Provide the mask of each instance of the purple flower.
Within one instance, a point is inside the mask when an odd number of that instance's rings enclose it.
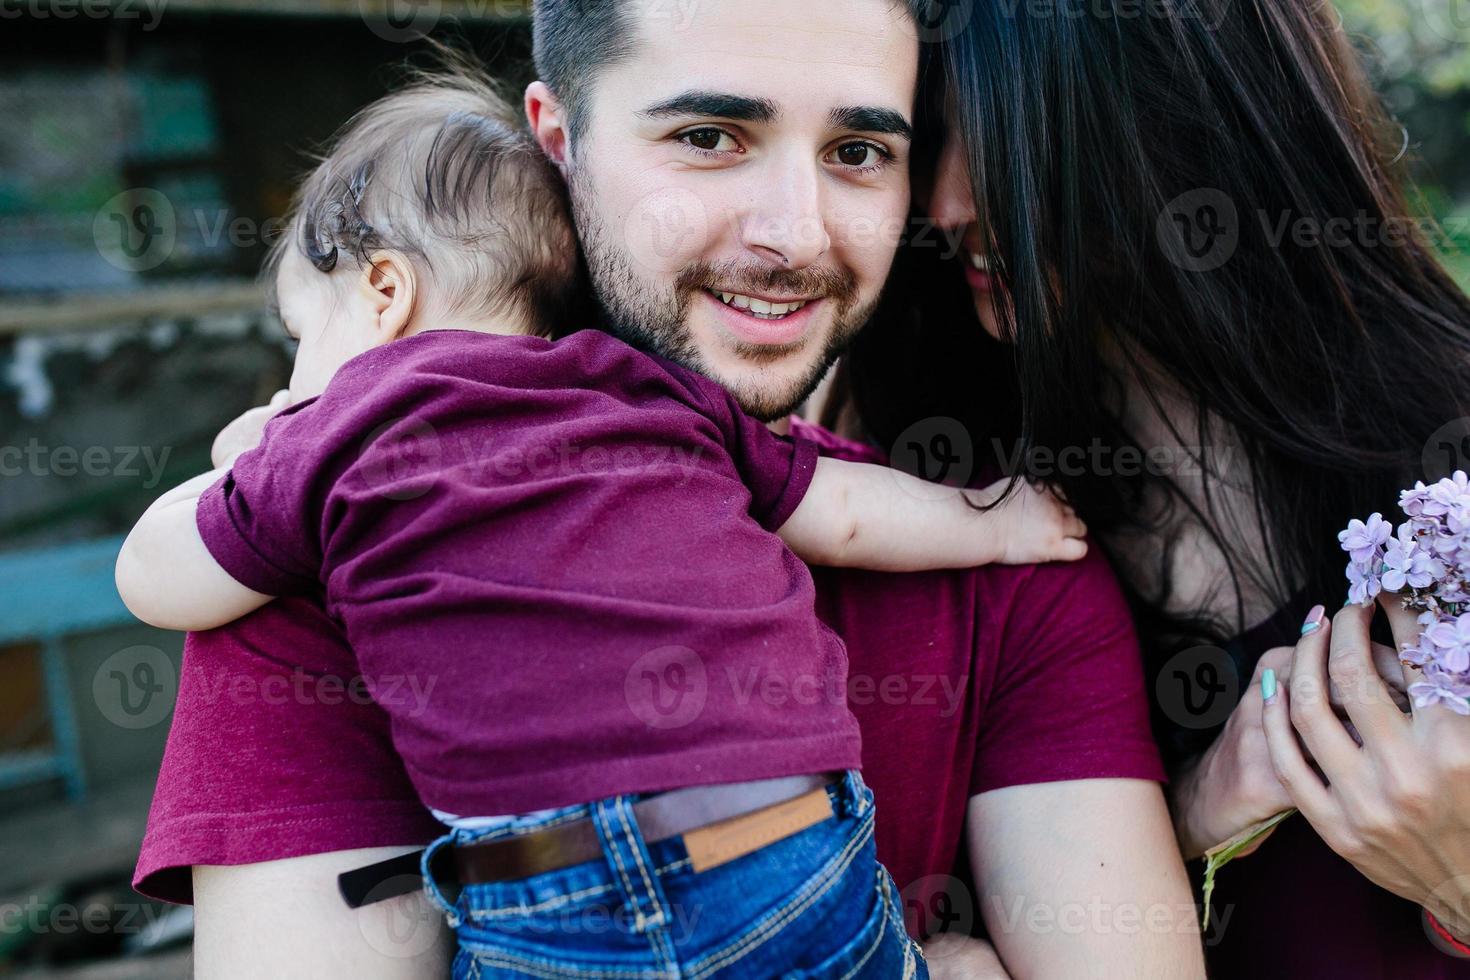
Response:
[[[1379,564],[1367,564],[1354,561],[1348,564],[1346,574],[1350,584],[1348,599],[1349,603],[1359,605],[1369,604],[1382,590],[1382,583],[1378,574]]]
[[[1461,499],[1470,505],[1470,474],[1462,470],[1457,470],[1452,475],[1441,480],[1439,486],[1449,492],[1457,493]]]
[[[1419,644],[1406,644],[1400,654],[1400,662],[1423,668],[1430,660],[1430,653],[1423,649],[1422,639]]]
[[[1423,504],[1428,495],[1428,490],[1422,481],[1417,481],[1413,489],[1402,491],[1400,497],[1400,507],[1408,517],[1416,519],[1423,516]]]
[[[1470,529],[1470,508],[1461,507],[1453,509],[1446,514],[1444,520],[1445,526],[1452,534],[1463,535]]]
[[[1414,550],[1412,546],[1406,546],[1396,539],[1388,545],[1383,555],[1381,580],[1382,588],[1391,593],[1403,592],[1409,583],[1409,576],[1413,572],[1414,558]]]
[[[1453,560],[1464,545],[1464,541],[1462,537],[1454,532],[1448,526],[1438,525],[1422,537],[1421,541],[1438,555]]]
[[[1400,525],[1396,538],[1389,542],[1382,556],[1381,582],[1383,590],[1392,593],[1402,592],[1407,587],[1426,589],[1446,574],[1445,564],[1424,551],[1408,525]]]
[[[1426,629],[1420,642],[1421,647],[1436,662],[1449,671],[1460,673],[1470,670],[1470,612],[1458,617],[1437,622]]]
[[[1413,699],[1416,708],[1424,708],[1439,702],[1461,715],[1470,715],[1470,685],[1441,684],[1436,682],[1422,681],[1410,685],[1408,692]]]
[[[1470,479],[1464,471],[1457,471],[1452,477],[1445,478],[1427,489],[1421,510],[1424,516],[1439,517],[1458,509],[1463,510],[1470,507]]]
[[[1417,707],[1441,704],[1462,715],[1470,716],[1470,477],[1461,471],[1428,487],[1421,482],[1401,494],[1400,505],[1409,520],[1395,529],[1377,513],[1364,522],[1354,520],[1338,537],[1343,549],[1352,556],[1346,568],[1351,603],[1367,604],[1383,592],[1400,594],[1404,607],[1419,613],[1418,621],[1424,628],[1417,642],[1402,648],[1401,659],[1424,670],[1423,679],[1409,688]]]
[[[1349,553],[1354,562],[1363,563],[1376,558],[1378,551],[1390,537],[1393,531],[1392,524],[1383,520],[1380,513],[1373,513],[1366,523],[1352,518],[1347,528],[1337,535],[1342,548]]]
[[[1458,578],[1448,578],[1440,582],[1436,590],[1436,605],[1445,604],[1462,604],[1470,602],[1470,592],[1466,592],[1466,583]]]
[[[1463,716],[1470,713],[1470,679],[1444,670],[1440,665],[1431,663],[1426,670],[1425,679],[1410,686],[1409,693],[1414,699],[1415,707],[1423,707],[1440,702]]]

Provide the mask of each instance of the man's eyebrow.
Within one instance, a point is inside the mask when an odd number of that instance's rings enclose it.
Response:
[[[895,135],[909,141],[913,140],[913,128],[900,112],[885,108],[864,106],[834,108],[829,116],[829,121],[834,128],[856,131]]]
[[[658,102],[642,110],[640,114],[650,118],[681,116],[694,116],[764,123],[774,122],[779,116],[779,111],[775,103],[767,99],[748,97],[725,93],[702,91],[689,91]]]

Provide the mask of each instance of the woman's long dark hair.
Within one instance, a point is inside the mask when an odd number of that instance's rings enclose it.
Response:
[[[1169,378],[1195,403],[1199,431],[1179,433],[1182,445],[1218,444],[1210,419],[1230,425],[1242,446],[1231,466],[1247,466],[1268,553],[1246,554],[1216,533],[1237,585],[1250,578],[1283,604],[1299,593],[1328,604],[1344,594],[1343,560],[1334,538],[1350,517],[1392,509],[1399,489],[1423,476],[1425,442],[1436,429],[1470,414],[1470,303],[1435,260],[1424,222],[1412,222],[1397,173],[1406,140],[1371,93],[1331,4],[1304,0],[1080,0],[1038,5],[1021,1],[972,3],[962,32],[943,46],[945,91],[932,93],[964,145],[990,261],[1004,287],[995,294],[1007,346],[988,340],[975,324],[968,292],[931,242],[906,248],[897,282],[925,283],[910,299],[918,319],[887,318],[860,336],[845,367],[849,390],[867,429],[887,446],[907,424],[934,414],[963,420],[981,450],[1017,438],[1025,446],[1133,445],[1118,416],[1118,385],[1155,398],[1157,377]],[[1053,477],[1097,532],[1139,528],[1147,484],[1164,482],[1176,507],[1191,507],[1162,476],[1083,472]],[[1160,603],[1134,596],[1140,627],[1153,652],[1186,636],[1220,643],[1244,624],[1162,614]]]

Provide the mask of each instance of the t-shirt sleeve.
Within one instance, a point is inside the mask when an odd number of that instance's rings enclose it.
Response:
[[[391,740],[388,715],[366,692],[347,641],[317,601],[286,597],[220,629],[190,635],[186,640],[176,704],[134,877],[134,887],[145,896],[176,903],[192,902],[191,867],[198,865],[241,865],[357,848],[424,844],[443,831],[416,796]]]
[[[774,433],[763,423],[747,414],[731,394],[719,384],[690,372],[683,372],[708,406],[711,419],[720,427],[726,448],[742,481],[752,495],[750,514],[768,531],[778,531],[796,510],[810,487],[820,453],[817,444],[803,435],[783,436]]]
[[[315,403],[303,402],[274,417],[266,426],[261,445],[239,456],[231,470],[199,497],[195,521],[207,550],[240,585],[271,596],[308,594],[319,586],[322,560],[320,511],[330,486],[324,480],[320,462],[328,437],[315,426]]]
[[[986,628],[1002,630],[995,678],[978,734],[979,743],[971,775],[971,796],[1006,786],[1091,778],[1135,778],[1162,782],[1166,777],[1150,729],[1140,650],[1130,613],[1110,566],[1094,541],[1085,560],[1036,566],[1006,608],[982,610]]]

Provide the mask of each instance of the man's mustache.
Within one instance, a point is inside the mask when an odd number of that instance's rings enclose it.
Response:
[[[735,262],[715,263],[700,262],[687,268],[677,277],[676,284],[679,295],[685,295],[697,290],[721,291],[746,294],[772,294],[783,297],[803,297],[832,299],[842,307],[850,306],[857,294],[856,278],[852,273],[829,269],[815,268],[793,270]]]

